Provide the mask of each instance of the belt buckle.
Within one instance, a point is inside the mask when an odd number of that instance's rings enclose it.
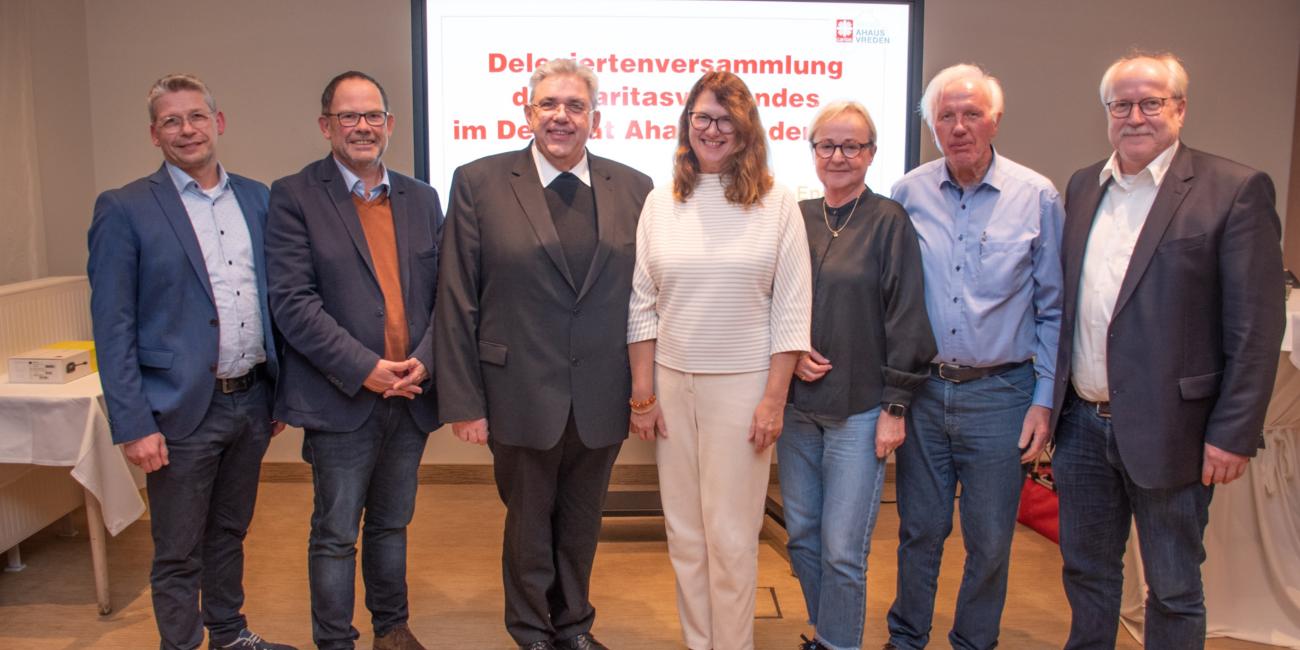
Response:
[[[955,364],[951,364],[940,362],[938,365],[938,372],[939,378],[954,383],[961,383],[961,378],[951,377],[945,375],[945,368],[954,368],[960,371],[960,366]]]
[[[1109,402],[1096,402],[1091,404],[1092,407],[1097,417],[1105,419],[1111,419],[1111,410]]]

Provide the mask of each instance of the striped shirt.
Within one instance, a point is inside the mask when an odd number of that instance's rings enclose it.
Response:
[[[781,186],[774,186],[758,205],[745,208],[727,202],[719,175],[701,174],[694,194],[684,203],[674,201],[671,185],[657,188],[647,197],[638,225],[635,268],[629,314],[628,343],[656,339],[656,363],[686,373],[742,373],[769,369],[772,354],[810,349],[811,279],[808,243],[802,217],[793,193]]]

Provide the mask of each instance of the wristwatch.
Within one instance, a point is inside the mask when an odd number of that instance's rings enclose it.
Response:
[[[908,408],[906,404],[899,403],[882,403],[882,410],[889,415],[898,418],[903,418]]]

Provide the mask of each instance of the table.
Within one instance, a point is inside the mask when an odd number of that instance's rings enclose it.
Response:
[[[31,466],[71,467],[70,474],[82,487],[87,518],[98,607],[101,614],[112,612],[108,584],[105,531],[115,536],[145,513],[145,505],[139,492],[144,476],[127,462],[112,440],[103,404],[99,377],[96,373],[64,385],[12,384],[0,374],[0,463]],[[10,482],[21,477],[10,472]]]
[[[1210,519],[1203,538],[1207,558],[1202,568],[1207,614],[1207,637],[1227,637],[1300,649],[1300,351],[1292,343],[1293,333],[1300,331],[1300,303],[1288,304],[1288,325],[1264,429],[1265,446],[1249,464],[1243,477],[1229,484],[1217,486],[1209,509]],[[1146,590],[1134,528],[1125,559],[1125,583],[1120,620],[1133,637],[1141,641]]]

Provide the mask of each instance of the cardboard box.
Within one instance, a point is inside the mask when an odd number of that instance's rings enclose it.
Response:
[[[49,348],[58,349],[87,350],[89,354],[90,368],[91,372],[98,372],[97,358],[95,350],[95,344],[93,340],[66,340],[50,344],[45,347]]]
[[[48,348],[42,348],[9,357],[9,383],[63,384],[91,374],[89,351]]]

